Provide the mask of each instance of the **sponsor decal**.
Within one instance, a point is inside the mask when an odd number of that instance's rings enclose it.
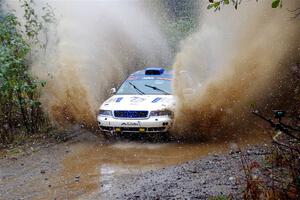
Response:
[[[168,80],[172,81],[174,79],[170,78],[166,78],[160,77],[156,79],[163,80]]]
[[[131,126],[137,126],[141,125],[137,122],[125,122],[120,125],[125,126],[123,125]]]
[[[145,98],[137,97],[131,97],[130,102],[133,103],[138,103],[142,102],[146,100]]]
[[[142,79],[149,80],[151,80],[155,78],[153,77],[142,77]]]
[[[155,75],[159,77],[150,76],[149,75],[147,76],[143,76],[140,75],[136,76],[132,76],[127,79],[128,81],[137,80],[167,80],[171,81],[174,79],[170,77],[171,78],[167,77],[160,77],[159,75]]]

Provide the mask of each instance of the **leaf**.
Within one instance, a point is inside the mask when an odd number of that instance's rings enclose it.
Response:
[[[42,87],[45,87],[46,83],[46,81],[41,81],[40,83]]]
[[[282,0],[273,0],[272,4],[272,8],[277,8],[279,5],[281,1]]]
[[[224,4],[229,4],[229,0],[224,0],[224,2],[223,0]]]
[[[207,7],[207,9],[210,9],[214,7],[214,5],[213,4],[209,4]]]
[[[30,100],[29,104],[35,108],[40,107],[41,106],[41,102],[40,102],[36,100]]]
[[[218,8],[220,6],[220,2],[215,2],[213,5],[213,7]]]

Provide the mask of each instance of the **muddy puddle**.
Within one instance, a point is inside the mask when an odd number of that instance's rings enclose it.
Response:
[[[179,143],[159,143],[123,141],[118,141],[111,143],[98,141],[78,143],[70,146],[70,151],[63,161],[63,167],[59,174],[59,180],[55,179],[54,187],[51,188],[52,197],[59,199],[88,199],[92,193],[103,194],[110,191],[114,186],[112,180],[117,176],[128,174],[137,174],[151,170],[162,168],[169,166],[183,163],[187,161],[197,159],[210,154],[225,153],[229,151],[232,146],[238,145],[242,148],[252,144],[263,143],[267,143],[268,138],[260,136],[251,135],[251,137],[229,142],[217,142],[189,144]]]

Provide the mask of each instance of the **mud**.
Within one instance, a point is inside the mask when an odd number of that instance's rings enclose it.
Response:
[[[35,153],[18,157],[8,157],[0,160],[1,199],[114,199],[118,198],[125,199],[130,197],[136,199],[153,198],[158,195],[162,198],[167,198],[171,193],[175,195],[170,197],[192,197],[196,194],[202,196],[202,190],[194,190],[193,183],[210,181],[212,175],[214,179],[206,190],[213,191],[233,192],[226,186],[217,186],[226,182],[228,178],[240,172],[238,157],[228,154],[231,148],[236,149],[238,145],[245,149],[249,144],[265,143],[269,140],[260,133],[246,138],[234,140],[230,143],[218,142],[188,144],[180,143],[152,143],[145,141],[106,141],[101,137],[78,128],[74,132],[71,141],[46,147]],[[206,173],[201,173],[201,166],[207,167]],[[192,172],[197,165],[200,171],[196,173]],[[216,156],[221,161],[215,162]],[[189,169],[186,173],[181,169]],[[149,188],[146,193],[145,188]]]
[[[42,199],[46,197],[48,199],[52,199],[48,195],[51,190],[51,185],[50,180],[52,176],[58,173],[62,166],[61,162],[66,154],[68,147],[66,144],[62,144],[46,148],[39,151],[30,155],[14,157],[10,157],[6,158],[0,160],[0,199]]]
[[[152,170],[143,174],[133,175],[125,175],[117,177],[112,181],[113,188],[101,195],[103,199],[203,199],[218,198],[222,199],[226,197],[230,197],[233,199],[242,199],[243,190],[245,186],[244,183],[244,173],[241,168],[240,157],[239,153],[229,155],[224,153],[221,155],[216,154],[196,160],[187,162],[182,164],[156,170]],[[255,148],[246,150],[248,162],[256,161],[261,162],[264,157],[270,153],[263,147],[257,147]],[[89,198],[101,198],[99,195],[92,194]]]

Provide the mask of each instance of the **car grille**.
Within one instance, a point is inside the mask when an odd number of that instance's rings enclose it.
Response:
[[[119,118],[147,118],[148,116],[148,111],[123,111],[118,110],[114,111],[114,117]]]

